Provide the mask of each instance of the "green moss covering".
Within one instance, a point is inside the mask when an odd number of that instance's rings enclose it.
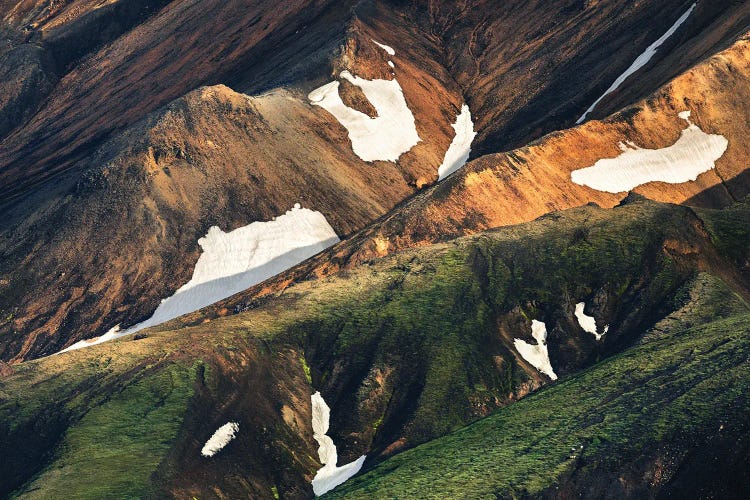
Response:
[[[518,310],[528,319],[549,320],[569,308],[571,299],[579,300],[598,288],[609,290],[632,318],[622,335],[635,337],[659,318],[659,311],[695,272],[660,251],[665,239],[688,240],[695,237],[682,222],[690,209],[646,202],[609,211],[588,207],[566,212],[567,218],[545,218],[531,225],[507,228],[392,257],[375,266],[356,269],[347,274],[347,286],[327,291],[324,300],[303,294],[305,315],[288,327],[286,336],[291,342],[314,346],[315,356],[308,360],[321,375],[320,384],[326,384],[328,373],[350,374],[356,385],[372,366],[398,365],[407,368],[398,398],[390,407],[411,421],[404,433],[409,444],[421,443],[456,429],[478,417],[469,410],[469,400],[502,401],[529,377],[516,367],[513,354],[498,339],[497,318]],[[507,361],[503,370],[498,370],[493,358],[500,357]],[[347,395],[350,409],[361,404]],[[345,360],[346,370],[334,366]],[[359,429],[341,429],[342,435]]]
[[[679,342],[672,333],[747,310],[747,303],[722,279],[703,273],[691,258],[664,251],[665,240],[691,245],[706,244],[704,233],[684,220],[692,215],[688,208],[641,201],[612,210],[583,207],[526,224],[398,254],[325,279],[300,283],[248,312],[178,329],[177,322],[153,328],[143,340],[125,339],[13,367],[16,372],[0,383],[0,452],[13,458],[0,464],[0,496],[19,487],[42,495],[89,490],[100,496],[139,496],[149,488],[150,474],[167,455],[191,394],[192,364],[201,365],[206,392],[220,401],[238,387],[222,378],[221,366],[255,362],[286,348],[298,355],[308,384],[333,392],[331,434],[344,454],[364,445],[374,454],[398,440],[409,447],[455,431],[504,403],[535,373],[517,364],[511,341],[526,320],[543,319],[558,337],[551,349],[568,342],[574,370],[631,344],[655,325],[638,348],[645,358],[601,364],[591,380],[562,374],[557,403],[566,409],[558,414],[544,405],[546,390],[477,425],[501,425],[500,430],[485,427],[486,442],[454,442],[462,449],[453,478],[457,484],[473,480],[480,492],[509,494],[540,491],[570,466],[564,450],[573,444],[554,433],[566,433],[589,449],[624,446],[621,437],[634,425],[648,426],[650,439],[667,439],[672,428],[670,418],[637,421],[658,410],[662,402],[633,395],[641,383],[669,384],[658,377],[657,365],[671,372],[684,369],[675,357],[669,365],[667,342]],[[583,332],[573,331],[572,304],[596,293],[611,305],[610,337],[622,342],[608,351]],[[710,237],[723,256],[734,256],[742,238],[731,231],[733,216],[710,214],[717,221]],[[404,464],[419,448],[387,463],[361,480],[385,495],[408,493],[388,485],[387,464]],[[449,462],[438,448],[429,448],[431,467],[408,472],[416,487]],[[605,399],[591,388],[627,392],[628,398]],[[474,462],[468,452],[486,452],[495,465]],[[717,254],[711,264],[725,266],[723,276],[736,272]],[[702,350],[699,339],[691,338],[687,358]],[[276,483],[284,496],[281,478],[263,484],[265,493]],[[575,418],[596,421],[584,429],[576,427]],[[623,413],[625,405],[643,403],[637,412]],[[713,376],[713,372],[697,371],[695,377]],[[24,456],[16,451],[23,442]]]
[[[750,315],[745,314],[660,338],[607,360],[557,385],[552,386],[463,429],[393,457],[362,476],[351,480],[326,498],[464,498],[467,491],[475,498],[513,497],[523,495],[538,495],[575,467],[619,468],[628,456],[637,456],[654,444],[669,442],[680,436],[698,435],[718,428],[718,418],[750,416],[750,400],[745,396],[750,388]]]
[[[750,209],[750,196],[742,202],[735,203],[732,207],[723,210],[701,209],[695,209],[709,233],[712,241],[721,252],[732,257],[738,263],[743,263],[750,255]]]
[[[150,475],[154,472],[177,435],[188,401],[192,395],[194,371],[172,363],[132,383],[104,403],[91,409],[81,420],[68,429],[52,464],[37,476],[19,495],[25,498],[139,498],[148,492]]]
[[[299,359],[304,371],[306,379],[308,383],[308,384],[312,385],[312,377],[310,368],[303,354]]]

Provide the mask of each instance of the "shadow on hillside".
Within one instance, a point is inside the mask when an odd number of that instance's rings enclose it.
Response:
[[[741,200],[750,194],[750,166],[737,176],[722,183],[705,190],[698,194],[684,201],[683,204],[691,206],[710,208],[720,207],[730,205],[732,202]]]
[[[212,280],[202,283],[183,291],[179,291],[164,301],[160,305],[150,318],[129,328],[126,333],[131,333],[167,322],[184,315],[189,314],[216,303],[263,282],[305,261],[338,242],[338,238],[331,238],[322,242],[297,248],[276,257],[262,265],[243,272]]]

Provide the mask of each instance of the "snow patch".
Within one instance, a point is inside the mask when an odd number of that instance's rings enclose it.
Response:
[[[330,409],[318,391],[311,396],[313,437],[319,443],[319,458],[323,466],[316,474],[312,481],[313,491],[316,496],[320,496],[348,480],[360,470],[366,457],[362,456],[355,461],[340,467],[336,465],[338,460],[336,447],[331,438],[326,435],[329,429]]]
[[[476,135],[474,129],[470,111],[468,106],[464,103],[460,112],[457,116],[456,121],[452,126],[455,131],[455,135],[446,153],[442,163],[438,169],[439,180],[442,180],[457,170],[464,166],[468,159],[471,149],[471,145]]]
[[[532,320],[532,337],[537,341],[537,345],[530,344],[520,339],[514,339],[514,345],[516,349],[523,358],[538,370],[554,380],[558,378],[554,372],[549,357],[546,342],[547,335],[546,326],[542,321]]]
[[[608,325],[605,326],[602,333],[598,333],[595,318],[591,316],[588,316],[584,313],[585,303],[581,302],[575,305],[575,315],[581,328],[585,331],[594,335],[599,342],[608,331]]]
[[[382,44],[374,40],[371,41],[387,52],[391,56],[395,55],[395,50],[391,47],[387,45]]]
[[[202,308],[248,288],[288,269],[338,242],[339,238],[321,213],[307,209],[296,204],[292,209],[271,221],[255,222],[227,233],[216,226],[211,227],[205,237],[197,240],[203,251],[196,264],[191,280],[180,288],[170,297],[162,301],[151,318],[124,331],[119,331],[119,325],[100,337],[82,341],[72,345],[61,352],[73,350],[101,343],[154,326]]]
[[[218,428],[205,444],[200,453],[205,457],[212,457],[222,449],[235,438],[237,433],[239,430],[239,424],[235,422],[230,422]]]
[[[696,7],[697,3],[694,3],[675,23],[665,34],[649,46],[631,65],[624,73],[620,75],[604,94],[595,101],[582,116],[578,119],[577,124],[583,123],[587,117],[604,98],[616,90],[632,75],[648,63],[656,53],[660,46],[674,34],[677,30],[688,18]]]
[[[96,337],[79,341],[64,349],[60,350],[57,354],[80,349],[113,340],[120,337],[126,333],[121,333],[120,325],[118,324],[99,337]]]
[[[323,108],[330,113],[347,129],[353,150],[363,161],[387,161],[396,162],[401,155],[411,149],[421,140],[417,132],[414,117],[405,100],[401,86],[396,79],[390,80],[375,79],[369,80],[354,76],[347,70],[341,72],[340,77],[359,87],[376,110],[378,116],[373,118],[344,104],[339,94],[339,81],[333,81],[312,91],[308,97],[312,104]]]
[[[389,59],[388,64],[391,68],[395,68],[395,65],[392,60],[391,62]]]
[[[689,120],[690,111],[680,113],[680,117],[688,122],[688,127],[683,130],[677,142],[671,146],[657,150],[640,148],[632,143],[620,144],[621,153],[618,157],[598,160],[593,166],[571,172],[571,179],[574,183],[587,186],[597,190],[613,193],[625,192],[645,183],[657,181],[676,184],[695,180],[701,174],[715,167],[715,163],[726,151],[728,144],[727,140],[723,135],[707,134]]]

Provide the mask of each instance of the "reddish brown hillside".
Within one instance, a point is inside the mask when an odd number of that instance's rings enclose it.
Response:
[[[691,2],[511,2],[498,9],[483,3],[361,1],[348,3],[301,0],[293,2],[171,2],[162,4],[75,2],[0,4],[9,38],[0,51],[6,63],[0,73],[0,132],[0,218],[0,358],[20,360],[53,352],[80,339],[97,336],[119,323],[129,326],[149,316],[160,302],[189,280],[200,250],[198,240],[212,224],[226,230],[277,217],[296,203],[323,213],[340,237],[352,235],[437,179],[437,169],[454,134],[452,124],[464,101],[469,102],[477,133],[472,155],[488,152],[460,173],[418,195],[363,233],[290,275],[296,278],[321,274],[402,248],[534,218],[549,211],[592,202],[612,207],[625,193],[607,194],[569,183],[569,172],[618,153],[617,142],[627,140],[646,148],[672,145],[684,124],[676,112],[690,109],[693,121],[707,132],[726,135],[730,146],[714,170],[685,185],[647,185],[638,190],[656,199],[679,202],[701,195],[694,201],[719,206],[743,194],[746,120],[747,62],[744,42],[688,72],[638,108],[605,123],[593,122],[506,154],[499,151],[572,123],[623,69],[689,7]],[[421,140],[396,161],[361,161],[345,128],[329,112],[308,102],[308,92],[336,79],[344,69],[364,79],[397,79]],[[702,4],[650,64],[598,108],[594,115],[652,92],[662,82],[729,44],[747,23],[750,9],[746,3],[721,2],[723,10]],[[347,104],[372,116],[374,109],[360,89],[341,80],[340,96]],[[394,56],[373,42],[391,45]],[[275,291],[288,277],[268,286]]]
[[[277,292],[293,282],[329,274],[402,249],[442,241],[494,227],[516,224],[532,220],[549,212],[591,203],[610,208],[620,202],[627,193],[606,193],[572,183],[570,175],[572,171],[593,165],[598,159],[616,157],[620,152],[618,142],[631,141],[641,147],[656,149],[673,145],[687,124],[677,116],[680,111],[691,110],[691,120],[708,133],[724,135],[728,142],[727,150],[716,163],[716,167],[702,174],[694,181],[675,184],[652,182],[635,188],[635,192],[656,200],[703,206],[723,206],[750,194],[749,146],[744,138],[750,133],[750,109],[747,104],[750,93],[750,38],[744,37],[732,46],[677,78],[648,98],[604,121],[591,121],[579,127],[551,134],[525,147],[507,153],[483,156],[439,184],[419,194],[363,231],[300,266],[186,320],[225,314],[271,292]]]

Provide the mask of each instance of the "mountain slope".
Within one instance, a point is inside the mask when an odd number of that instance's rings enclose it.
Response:
[[[439,184],[422,191],[359,233],[302,265],[215,306],[210,314],[214,316],[224,314],[269,293],[275,293],[294,282],[326,275],[402,249],[441,241],[495,227],[529,221],[550,211],[594,202],[604,207],[613,207],[626,194],[600,191],[572,182],[571,173],[595,165],[600,159],[615,158],[624,152],[617,146],[629,142],[641,148],[667,148],[674,145],[689,125],[678,113],[691,109],[689,120],[699,125],[706,134],[719,134],[727,139],[727,149],[715,163],[715,167],[697,176],[696,180],[681,183],[645,182],[632,190],[656,200],[708,207],[726,206],[750,193],[750,173],[745,160],[749,155],[746,138],[750,117],[746,96],[750,95],[750,39],[744,37],[726,50],[689,70],[646,99],[604,121],[591,121],[579,127],[550,134],[525,147],[505,153],[486,155],[473,161]]]
[[[133,323],[146,318],[163,299],[189,280],[200,250],[198,240],[215,224],[225,231],[279,216],[298,203],[323,213],[338,235],[350,234],[412,193],[414,177],[392,163],[373,168],[358,160],[350,149],[333,149],[330,140],[340,132],[331,128],[329,118],[303,104],[299,96],[281,90],[253,99],[224,87],[209,87],[193,92],[105,144],[89,161],[82,176],[71,176],[12,210],[11,223],[2,230],[5,242],[0,274],[6,278],[2,309],[14,315],[13,330],[25,333],[4,346],[4,358],[53,353],[83,335],[106,330],[120,322]],[[414,163],[416,169],[432,173],[433,166]],[[25,218],[29,212],[37,212],[37,217]]]
[[[200,248],[197,242],[213,224],[226,231],[281,215],[296,204],[322,212],[339,236],[349,235],[388,210],[436,175],[443,153],[448,148],[451,114],[462,102],[421,69],[405,65],[393,70],[386,64],[390,56],[373,42],[366,26],[354,25],[339,58],[350,67],[369,78],[399,78],[415,116],[415,130],[424,139],[396,162],[363,162],[352,149],[345,130],[327,111],[312,105],[298,89],[277,89],[253,98],[220,85],[198,89],[175,101],[106,141],[92,154],[76,162],[68,172],[12,206],[6,207],[0,273],[3,277],[0,307],[12,321],[0,326],[8,335],[0,341],[0,356],[8,360],[50,354],[75,341],[106,332],[118,323],[133,324],[146,318],[162,300],[188,281]],[[427,99],[413,89],[429,81],[446,99]]]
[[[3,108],[13,126],[0,143],[0,215],[6,223],[0,229],[0,358],[17,361],[49,354],[73,343],[145,320],[161,301],[187,283],[200,249],[198,241],[213,224],[225,231],[279,216],[297,203],[324,214],[339,236],[350,236],[438,178],[438,168],[454,134],[452,126],[466,99],[475,121],[474,155],[499,151],[570,124],[623,69],[688,6],[690,2],[641,2],[633,6],[615,2],[518,3],[495,9],[478,2],[288,2],[278,9],[265,2],[173,2],[154,4],[77,1],[47,5],[39,2],[3,3],[8,58],[32,57],[5,78],[13,96]],[[638,187],[646,196],[677,203],[698,196],[698,203],[720,207],[748,192],[743,171],[747,59],[744,40],[706,62],[705,58],[732,44],[747,25],[749,13],[746,3],[701,4],[647,67],[596,112],[605,113],[646,94],[699,61],[638,115],[625,114],[614,124],[589,123],[562,136],[548,136],[525,151],[482,157],[472,169],[479,177],[451,177],[339,249],[329,264],[321,260],[292,274],[296,279],[354,265],[394,250],[531,219],[549,211],[591,202],[611,207],[622,197],[565,182],[570,171],[617,153],[617,142],[629,140],[642,147],[665,147],[675,141],[685,124],[675,114],[690,108],[693,122],[708,134],[724,134],[730,145],[713,170],[700,176],[695,183]],[[345,69],[363,80],[397,80],[420,141],[395,161],[363,161],[350,139],[351,131],[308,97],[310,91],[337,82],[340,100],[360,118],[377,112],[363,90],[340,76]],[[603,61],[601,50],[615,54]],[[287,277],[268,287],[275,291]]]
[[[593,117],[604,117],[644,98],[697,63],[726,48],[750,26],[750,8],[746,3],[729,1],[709,2],[675,1],[656,2],[578,1],[545,2],[541,1],[509,2],[499,5],[481,0],[446,2],[430,0],[424,22],[441,38],[445,53],[445,63],[460,85],[477,121],[476,154],[483,155],[520,147],[552,131],[569,127],[652,42],[662,36],[674,22],[695,3],[695,10],[677,32],[662,47],[652,61],[598,106]]]
[[[222,0],[0,0],[0,457],[0,498],[312,498],[338,487],[330,496],[360,498],[471,497],[747,497],[750,492],[748,342],[750,307],[750,2],[734,0],[511,0],[293,0],[285,2]]]
[[[351,481],[325,498],[462,498],[467,490],[474,496],[568,498],[572,496],[632,498],[703,497],[744,498],[750,491],[748,420],[750,416],[748,349],[750,317],[746,314],[659,336],[651,342],[610,359],[563,382],[531,396],[457,432],[391,458],[364,475]]]
[[[12,366],[0,382],[0,451],[3,455],[0,491],[106,493],[122,487],[133,494],[272,497],[274,487],[285,498],[310,496],[309,482],[317,467],[310,423],[310,394],[319,389],[332,409],[330,435],[339,448],[340,464],[367,453],[366,467],[394,453],[445,434],[514,401],[551,380],[517,349],[518,341],[532,345],[531,320],[545,322],[550,365],[564,378],[639,341],[653,342],[642,335],[653,326],[669,332],[669,323],[705,321],[689,312],[696,308],[718,318],[748,311],[748,209],[746,205],[697,213],[688,208],[635,199],[613,210],[585,207],[550,215],[535,222],[398,254],[329,278],[298,284],[273,300],[262,301],[244,313],[179,329],[179,320],[113,342]],[[239,423],[239,436],[212,459],[201,457],[200,450],[212,433],[228,422]],[[578,302],[607,332],[600,341],[581,327],[574,311]],[[132,415],[150,415],[143,433],[122,430]],[[81,483],[81,473],[99,467],[103,472]],[[134,453],[149,457],[134,469],[130,464]]]

